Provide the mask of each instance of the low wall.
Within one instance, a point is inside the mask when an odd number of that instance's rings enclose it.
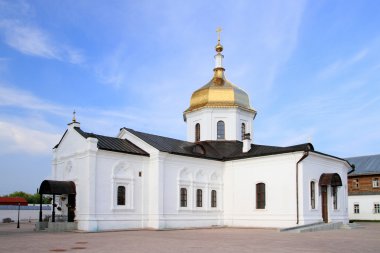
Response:
[[[40,208],[38,204],[34,206],[20,206],[20,221],[38,220],[39,218],[39,212]],[[12,205],[3,205],[5,206],[0,206],[0,223],[2,222],[4,218],[10,218],[16,222],[17,222],[18,214],[18,206]],[[46,215],[51,215],[52,209],[51,205],[43,205],[42,210],[43,217]]]

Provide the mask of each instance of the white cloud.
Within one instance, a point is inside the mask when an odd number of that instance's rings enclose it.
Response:
[[[368,55],[369,51],[368,49],[363,49],[347,59],[341,60],[343,59],[340,59],[329,65],[319,72],[318,76],[323,79],[331,77],[349,68],[359,62],[363,59]]]
[[[26,91],[15,88],[13,88],[6,86],[0,84],[0,106],[5,106],[21,108],[31,110],[36,110],[48,112],[61,115],[65,115],[64,114],[66,110],[64,108],[42,100],[38,98],[32,94]]]
[[[28,127],[18,126],[10,122],[0,121],[0,153],[5,154],[20,152],[22,153],[41,154],[48,154],[51,152],[53,145],[59,141],[60,135],[55,133],[50,133],[36,129],[32,129]]]
[[[3,30],[5,43],[14,49],[24,54],[34,56],[62,61],[66,61],[75,64],[79,64],[84,62],[84,57],[79,50],[73,49],[66,45],[56,42],[49,34],[38,27],[23,23],[19,21],[11,20],[2,20],[0,23],[0,28]]]

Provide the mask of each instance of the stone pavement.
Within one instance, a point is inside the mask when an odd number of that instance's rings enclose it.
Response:
[[[224,228],[189,230],[151,231],[147,230],[93,233],[63,232],[59,233],[33,232],[33,224],[22,224],[19,230],[14,224],[0,224],[0,252],[84,252],[104,252],[108,253],[119,252],[145,252],[149,253],[162,252],[168,253],[173,252],[205,252],[209,253],[218,252],[234,252],[238,253],[251,252],[337,252],[341,253],[354,252],[378,252],[380,248],[380,223],[362,223],[360,228],[349,230],[344,229],[327,231],[304,233],[280,233],[275,230],[263,229],[248,229]]]

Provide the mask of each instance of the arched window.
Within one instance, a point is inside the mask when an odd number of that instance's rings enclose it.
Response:
[[[196,206],[198,207],[202,207],[202,191],[201,189],[197,189],[197,193]]]
[[[118,186],[117,191],[117,205],[125,205],[125,197],[126,191],[125,186]]]
[[[333,207],[336,211],[338,208],[338,191],[337,186],[332,186],[333,203]]]
[[[310,183],[310,197],[311,205],[311,209],[315,209],[315,183],[316,182],[312,181]]]
[[[217,194],[216,190],[212,190],[211,193],[211,207],[217,207]]]
[[[183,207],[187,207],[187,189],[185,188],[181,188],[180,191],[180,206]]]
[[[241,139],[244,140],[244,137],[246,132],[246,128],[245,123],[242,123],[241,126]]]
[[[196,143],[198,141],[200,141],[200,125],[198,122],[195,126],[195,139]]]
[[[218,121],[217,124],[217,137],[218,141],[219,139],[221,140],[225,139],[225,123],[222,121]]]
[[[266,200],[265,199],[265,184],[263,183],[260,183],[256,184],[256,209],[265,209]]]

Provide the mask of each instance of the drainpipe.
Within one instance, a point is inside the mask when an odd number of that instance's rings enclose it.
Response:
[[[346,174],[350,174],[355,171],[355,164],[350,164],[351,168],[351,170]]]
[[[299,223],[299,185],[298,181],[299,167],[299,163],[305,159],[309,154],[308,150],[307,152],[306,150],[300,160],[296,163],[296,208],[297,214],[296,212],[297,218],[296,224],[298,225]]]

